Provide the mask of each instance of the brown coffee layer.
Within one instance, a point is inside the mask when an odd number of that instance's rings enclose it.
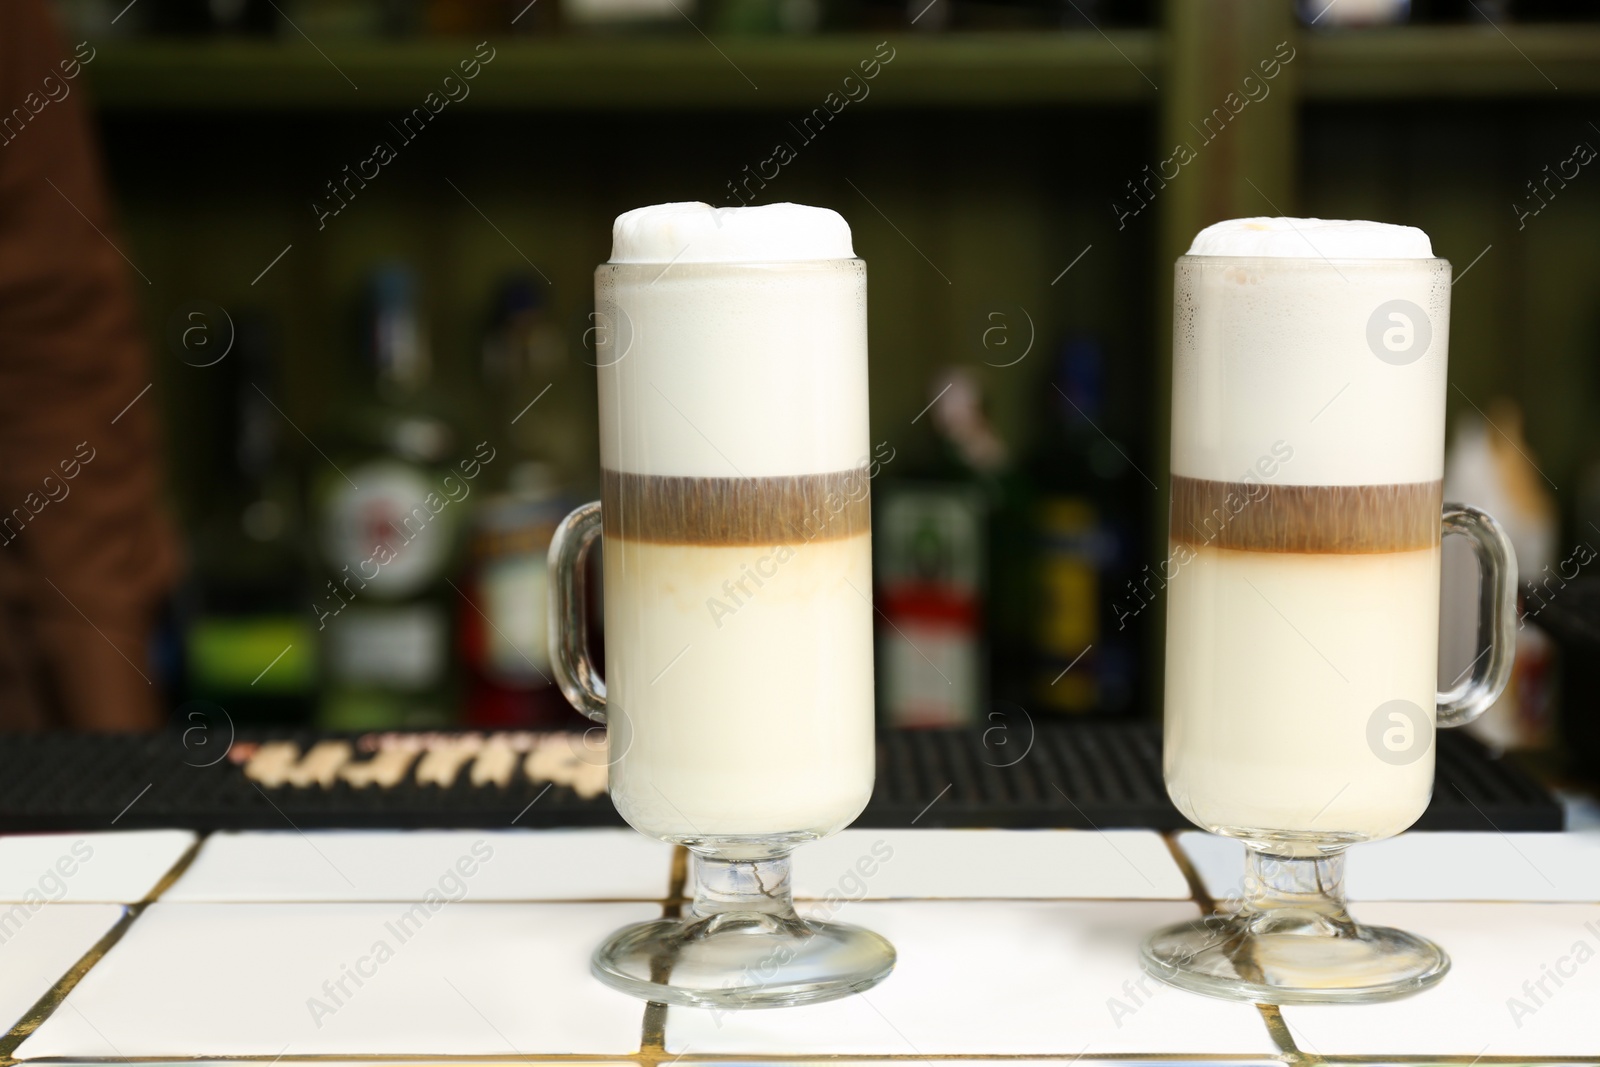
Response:
[[[1306,553],[1371,553],[1415,550],[1437,546],[1441,540],[1442,482],[1352,486],[1273,485],[1255,482],[1224,482],[1172,476],[1170,539],[1196,547],[1208,546],[1247,551]]]
[[[870,532],[870,493],[867,467],[821,474],[748,478],[704,478],[645,475],[603,470],[603,534],[652,543],[721,546],[796,544],[812,541],[840,539]]]

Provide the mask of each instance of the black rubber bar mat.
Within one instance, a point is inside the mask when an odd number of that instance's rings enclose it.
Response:
[[[288,740],[307,750],[324,736],[292,733],[213,739],[210,750],[176,733],[145,736],[16,735],[0,738],[0,832],[185,827],[200,830],[248,829],[577,827],[623,825],[605,794],[583,798],[571,786],[529,776],[523,755],[506,785],[473,784],[466,764],[450,785],[418,784],[410,770],[393,785],[262,786],[245,774],[249,751],[266,740]],[[870,827],[1143,828],[1173,831],[1190,827],[1167,799],[1161,776],[1160,731],[1158,724],[1084,722],[1056,726],[885,732],[879,736],[877,790],[857,825]],[[1416,827],[1424,830],[1548,831],[1562,829],[1561,806],[1539,783],[1459,732],[1440,732],[1434,799]],[[371,738],[356,740],[357,761],[370,759]],[[449,735],[430,734],[431,743],[451,743]]]

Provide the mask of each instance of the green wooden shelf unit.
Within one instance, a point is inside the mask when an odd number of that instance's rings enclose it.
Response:
[[[767,108],[815,102],[818,84],[841,77],[870,55],[882,36],[851,34],[798,38],[722,37],[712,41],[693,35],[637,38],[574,37],[551,40],[498,42],[492,73],[472,87],[478,107],[538,110]],[[111,109],[221,110],[369,109],[413,103],[419,87],[436,81],[473,51],[468,41],[372,42],[315,46],[292,34],[274,42],[128,42],[103,45],[89,70],[100,106]],[[1511,97],[1561,92],[1600,94],[1600,27],[1522,26],[1507,31],[1487,25],[1298,34],[1300,93],[1307,100]],[[959,106],[1056,105],[1155,102],[1167,62],[1163,34],[1139,31],[888,36],[896,54],[895,77],[873,88],[880,106]]]
[[[996,307],[1032,309],[1048,334],[1068,323],[1111,336],[1139,360],[1145,455],[1167,455],[1170,316],[1172,266],[1198,229],[1221,218],[1271,214],[1406,219],[1426,227],[1469,285],[1460,292],[1452,355],[1453,411],[1509,394],[1537,413],[1530,440],[1555,471],[1570,470],[1585,442],[1593,353],[1592,286],[1600,261],[1592,236],[1600,205],[1589,184],[1573,183],[1549,217],[1521,234],[1510,203],[1545,165],[1568,157],[1600,89],[1600,25],[1471,25],[1360,30],[1306,29],[1290,0],[1160,0],[1158,26],[1146,30],[825,34],[811,37],[703,36],[685,23],[667,34],[494,39],[495,58],[472,82],[467,109],[487,119],[376,187],[327,235],[296,237],[324,180],[366,151],[368,126],[409,112],[475,52],[476,40],[310,41],[291,30],[271,41],[124,40],[101,43],[84,76],[107,127],[136,251],[157,281],[147,297],[153,339],[179,301],[202,294],[223,304],[286,306],[286,408],[309,426],[322,414],[343,340],[337,313],[376,254],[440,263],[434,324],[441,351],[474,352],[493,275],[535,253],[568,317],[580,316],[614,203],[585,186],[582,166],[567,174],[520,146],[543,139],[575,154],[603,141],[607,124],[662,131],[705,152],[666,157],[629,189],[633,196],[714,197],[752,156],[723,142],[761,144],[766,128],[814,109],[887,40],[895,51],[891,72],[871,81],[873,151],[832,139],[828,164],[784,179],[777,198],[837,197],[874,259],[875,419],[887,427],[909,425],[935,367],[965,361]],[[189,138],[213,135],[226,159],[258,161],[189,187],[173,162]],[[991,394],[1001,423],[1029,418],[1028,375],[996,376]],[[211,400],[179,363],[162,380],[175,411],[203,414]],[[190,495],[205,491],[194,449],[175,445],[172,464]],[[444,147],[489,146],[469,182]],[[251,279],[293,240],[292,257],[257,287]],[[1184,143],[1196,148],[1176,180],[1166,160]],[[1139,208],[1126,230],[1108,222],[1133,195]],[[1149,559],[1166,553],[1166,528],[1150,528]],[[258,129],[303,143],[249,146]],[[1062,271],[1093,243],[1092,257],[1066,282]],[[1152,627],[1148,663],[1160,664],[1159,627]],[[150,163],[151,144],[163,147],[165,166]]]
[[[884,36],[848,35],[795,38],[733,37],[709,41],[693,34],[687,37],[575,38],[530,42],[494,42],[495,60],[471,86],[475,107],[530,110],[753,109],[814,105],[820,94],[871,57]],[[99,104],[110,109],[366,109],[411,104],[474,51],[468,40],[328,45],[322,53],[294,36],[280,42],[149,43],[106,45],[90,68]],[[1156,66],[1158,41],[1153,33],[1015,35],[892,38],[895,77],[872,86],[876,105],[1005,105],[1128,102],[1153,98],[1155,90],[1138,71]]]
[[[1329,100],[1521,97],[1543,97],[1553,92],[1594,95],[1600,92],[1600,26],[1525,25],[1502,28],[1482,22],[1460,26],[1301,34],[1300,42],[1305,50],[1301,92],[1306,99]]]

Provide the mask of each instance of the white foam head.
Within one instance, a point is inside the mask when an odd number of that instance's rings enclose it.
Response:
[[[596,304],[605,325],[597,347],[602,465],[610,470],[641,474],[722,478],[792,475],[849,470],[868,459],[866,271],[854,257],[848,224],[834,211],[791,204],[714,210],[703,204],[669,204],[629,212],[617,218],[612,261],[596,271]]]
[[[1201,232],[1193,247],[1204,251],[1179,258],[1176,269],[1174,309],[1172,473],[1216,481],[1306,485],[1377,485],[1430,481],[1442,477],[1450,285],[1450,264],[1431,257],[1427,236],[1414,228],[1357,222],[1321,223],[1323,228],[1299,234],[1284,220],[1260,219],[1223,223]],[[1322,257],[1309,252],[1305,237],[1315,242]],[[1293,220],[1297,227],[1317,220]]]
[[[632,210],[615,218],[611,263],[770,263],[854,259],[850,227],[838,213],[828,209],[788,203],[749,207],[713,207],[697,201],[656,205]]]
[[[1368,221],[1273,217],[1225,220],[1205,228],[1196,235],[1187,254],[1197,256],[1212,256],[1343,259],[1432,259],[1431,241],[1425,232],[1415,227]]]

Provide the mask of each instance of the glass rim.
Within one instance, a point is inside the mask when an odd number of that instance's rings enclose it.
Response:
[[[1194,254],[1185,252],[1176,257],[1175,263],[1190,261],[1272,263],[1307,263],[1325,265],[1341,265],[1345,264],[1367,266],[1387,264],[1407,265],[1428,264],[1441,264],[1449,266],[1450,262],[1447,258],[1438,256],[1424,257],[1279,256],[1271,255],[1226,255]]]
[[[709,268],[764,269],[835,268],[844,264],[857,264],[865,266],[865,260],[860,256],[850,258],[787,260],[736,261],[716,261],[678,260],[666,262],[651,261],[603,262],[597,265],[596,271],[611,269],[655,269],[664,271],[669,268]]]

